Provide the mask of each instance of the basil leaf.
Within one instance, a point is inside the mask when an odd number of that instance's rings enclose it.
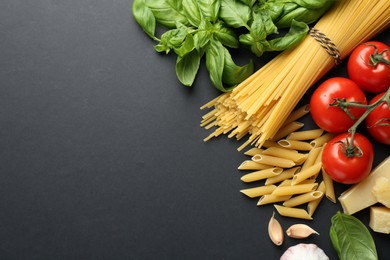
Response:
[[[314,9],[324,7],[322,6],[329,4],[326,2],[331,2],[334,0],[291,0],[289,1],[294,2],[303,7],[310,9]]]
[[[179,56],[184,56],[195,49],[194,40],[193,36],[190,34],[188,34],[185,40],[180,47],[174,48],[175,53]]]
[[[306,36],[309,30],[309,27],[304,23],[293,20],[289,32],[283,37],[278,38],[270,40],[269,43],[268,51],[280,51],[288,49],[293,47],[302,41]]]
[[[183,9],[186,16],[191,25],[198,27],[200,24],[202,17],[201,19],[201,14],[198,6],[198,2],[195,0],[184,0],[182,1],[183,5]]]
[[[209,72],[210,78],[214,86],[221,91],[225,92],[229,90],[224,88],[222,81],[223,69],[224,71],[225,56],[224,49],[222,45],[219,41],[213,40],[211,40],[206,50],[206,66]]]
[[[195,47],[199,50],[208,44],[213,35],[214,29],[213,25],[208,20],[204,19],[202,19],[197,32],[194,35],[194,41]]]
[[[224,0],[223,2],[222,0],[219,16],[226,24],[235,28],[244,27],[248,27],[248,25],[247,24],[251,17],[251,8],[248,6],[238,1],[232,0]]]
[[[222,0],[198,0],[197,2],[203,18],[208,20],[212,22],[216,22],[218,17],[218,15],[220,8]]]
[[[155,36],[156,20],[152,12],[148,6],[146,4],[144,0],[134,0],[132,7],[132,13],[135,19],[147,35],[153,39],[158,40]]]
[[[189,22],[185,15],[183,10],[182,1],[172,0],[146,0],[147,5],[152,11],[158,23],[168,28],[175,28],[177,22],[184,24],[189,25]]]
[[[170,50],[174,48],[179,48],[186,38],[187,34],[187,32],[185,28],[179,28],[177,29],[173,29],[169,30],[162,34],[160,43],[159,44],[155,46],[155,50],[159,52],[165,51],[168,54]]]
[[[241,66],[239,66],[235,64],[229,52],[225,47],[224,49],[225,61],[222,79],[224,83],[228,85],[233,87],[238,84],[240,83],[247,78],[253,73],[254,69],[254,65],[252,59],[247,65]]]
[[[200,64],[201,56],[198,51],[194,49],[194,50],[188,53],[182,57],[178,55],[176,62],[176,73],[177,77],[182,84],[186,86],[192,86],[198,72]]]
[[[214,33],[214,37],[224,45],[233,48],[237,48],[239,47],[239,43],[235,31],[229,27],[224,26],[223,22],[221,20],[214,25],[215,31]]]
[[[378,258],[375,243],[369,231],[365,225],[358,219],[356,217],[339,212],[337,212],[331,219],[332,224],[330,230],[330,237],[334,248],[339,256],[340,260],[358,260],[362,259],[369,260],[377,260]]]

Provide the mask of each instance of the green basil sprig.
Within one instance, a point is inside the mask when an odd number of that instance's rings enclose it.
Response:
[[[229,48],[239,48],[241,45],[249,49],[258,57],[267,51],[281,51],[293,47],[305,38],[309,29],[307,23],[317,20],[330,6],[329,2],[336,0],[196,0],[133,0],[132,12],[135,19],[149,37],[158,43],[154,47],[156,51],[167,54],[173,51],[177,54],[176,69],[177,78],[184,86],[192,86],[200,66],[202,58],[206,58],[206,66],[209,72],[211,81],[216,88],[224,92],[229,91],[253,73],[254,67],[252,60],[242,67],[235,64],[229,52]],[[289,28],[288,32],[280,37],[269,37],[278,34],[278,28]],[[156,24],[166,29],[159,38],[156,34]]]
[[[339,256],[340,260],[377,260],[378,258],[375,243],[369,231],[365,225],[358,219],[356,217],[339,212],[338,212],[331,218],[332,224],[330,230],[330,237],[334,248]]]

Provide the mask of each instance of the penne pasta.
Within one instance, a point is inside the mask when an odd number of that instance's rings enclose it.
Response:
[[[312,218],[304,209],[300,208],[296,208],[286,207],[279,205],[273,205],[281,216],[296,218],[304,219],[308,220],[312,220]]]
[[[261,196],[258,202],[257,203],[258,206],[274,203],[281,202],[285,201],[291,198],[291,195],[280,196],[276,196],[271,194],[267,194],[262,196]]]
[[[252,161],[259,163],[277,167],[285,168],[289,168],[295,166],[296,164],[291,160],[283,158],[277,157],[262,154],[258,154],[252,157]]]
[[[302,141],[292,140],[282,139],[277,142],[280,146],[281,146],[285,148],[299,150],[305,151],[309,151],[313,148],[310,144],[310,143]]]
[[[255,148],[252,148],[245,152],[244,154],[250,156],[254,156],[254,155],[262,153],[264,150],[264,149],[253,147]]]
[[[302,165],[302,170],[306,170],[305,169],[310,167],[310,166],[314,165],[318,157],[321,152],[322,148],[320,147],[316,147],[309,151],[307,158],[303,164]]]
[[[336,135],[332,133],[325,133],[325,134],[311,141],[310,144],[313,147],[319,147],[324,145],[329,141]]]
[[[303,123],[295,121],[294,121],[287,124],[281,128],[280,129],[271,140],[272,140],[276,141],[284,137],[285,137],[293,132],[294,132],[299,129],[303,127],[304,125]]]
[[[297,140],[301,141],[312,140],[318,138],[323,134],[324,130],[322,129],[312,129],[314,130],[309,130],[294,132],[290,133],[286,138],[286,139],[291,140]]]
[[[288,124],[301,118],[306,115],[310,112],[310,106],[311,105],[307,104],[305,105],[304,105],[291,112],[287,119],[285,121],[283,125],[283,126]]]
[[[329,175],[328,175],[324,169],[322,169],[322,175],[323,181],[325,184],[326,189],[325,194],[325,195],[328,199],[334,203],[336,203],[336,197],[334,189],[333,181]]]
[[[313,165],[309,167],[308,167],[304,170],[302,170],[293,176],[292,183],[292,185],[298,185],[302,182],[308,179],[313,176],[318,174],[321,170],[322,166],[322,163],[317,163]]]
[[[240,192],[251,198],[258,197],[259,197],[266,194],[271,194],[276,187],[275,185],[265,185],[267,186],[262,186],[251,188],[240,190]]]
[[[280,196],[289,195],[293,195],[305,193],[316,190],[318,183],[307,183],[305,184],[301,184],[286,186],[278,186],[273,190],[271,194],[274,195]]]
[[[306,160],[307,156],[307,154],[298,153],[298,151],[284,148],[278,147],[271,147],[264,150],[262,154],[278,157],[286,159],[291,160],[297,164],[301,164]]]
[[[284,170],[283,172],[276,176],[267,178],[265,182],[265,185],[269,185],[281,182],[285,180],[290,179],[300,170],[300,169],[299,165],[298,167],[294,167],[289,169]],[[291,183],[290,184],[291,186]]]
[[[283,203],[283,206],[288,207],[293,207],[304,204],[322,197],[323,196],[323,192],[316,190],[317,191],[313,191],[296,196],[293,197]]]
[[[326,189],[324,181],[322,181],[319,185],[317,189],[318,192],[319,190],[322,194],[322,196],[321,197],[309,202],[307,206],[307,211],[310,216],[313,216],[314,213],[322,199],[323,198],[326,191]]]
[[[255,162],[251,160],[245,160],[243,163],[242,162],[238,168],[240,170],[260,170],[270,168],[270,165],[267,165]]]
[[[271,168],[270,168],[253,172],[247,174],[241,177],[241,180],[244,182],[252,182],[277,176],[283,172],[283,168],[273,167]]]

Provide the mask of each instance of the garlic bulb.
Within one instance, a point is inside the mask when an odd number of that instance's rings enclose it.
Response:
[[[329,260],[329,257],[325,254],[323,250],[316,245],[314,244],[309,244],[301,243],[299,244],[291,247],[287,249],[281,257],[280,260]]]

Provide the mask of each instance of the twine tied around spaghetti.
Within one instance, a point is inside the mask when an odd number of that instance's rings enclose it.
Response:
[[[341,62],[341,57],[340,52],[336,46],[325,34],[321,32],[317,29],[313,27],[312,27],[309,32],[309,35],[313,37],[327,52],[328,54],[334,58],[336,66],[340,64]]]

